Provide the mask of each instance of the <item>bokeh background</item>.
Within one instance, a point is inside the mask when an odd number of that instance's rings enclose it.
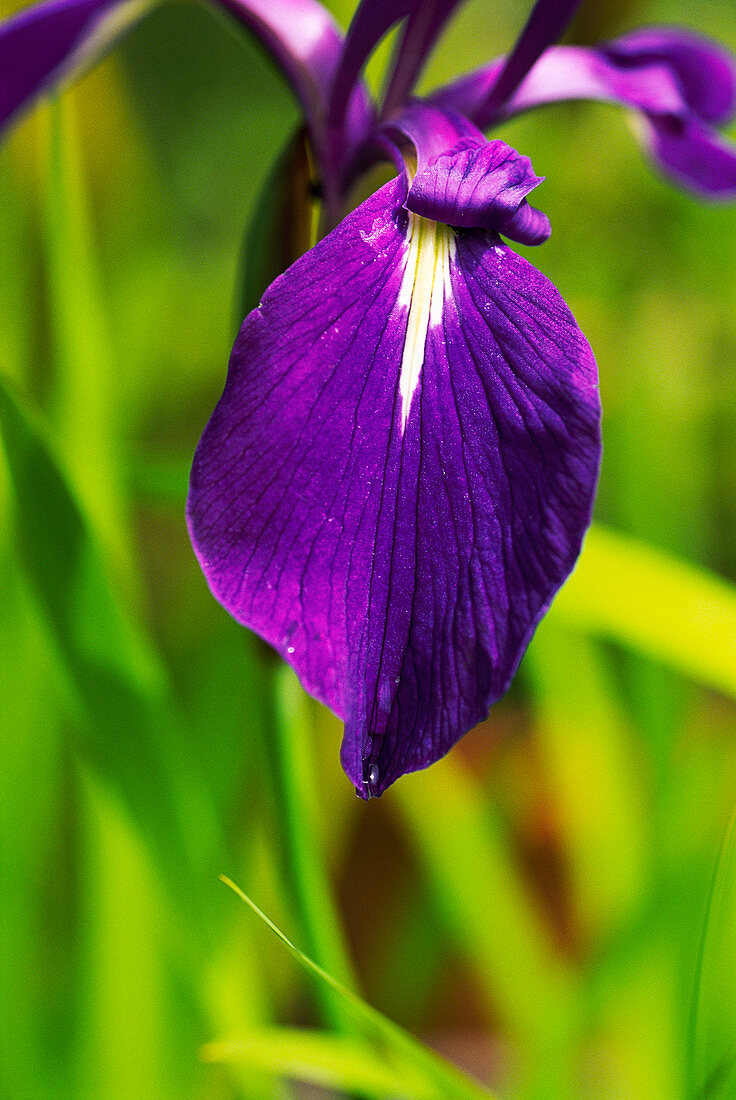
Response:
[[[249,222],[264,178],[298,120],[288,89],[256,46],[215,11],[188,3],[165,3],[75,87],[25,117],[0,149],[0,906],[0,1094],[26,1098],[260,1098],[321,1095],[329,1083],[360,1096],[420,1095],[390,1048],[298,964],[217,875],[232,876],[290,937],[389,1017],[507,1097],[671,1099],[736,1095],[736,872],[727,842],[710,906],[712,878],[736,800],[736,206],[701,205],[649,171],[621,110],[587,103],[549,107],[501,131],[547,178],[538,199],[554,226],[551,241],[528,257],[557,284],[595,350],[601,370],[605,450],[596,521],[578,569],[537,634],[509,696],[441,764],[402,780],[379,801],[360,803],[338,765],[339,721],[307,698],[262,644],[235,625],[211,598],[189,547],[183,516],[189,461],[220,391],[237,322],[237,287]],[[736,47],[733,0],[606,0],[584,5],[568,39],[587,44],[649,22],[683,22]],[[496,56],[510,45],[530,5],[508,0],[470,0],[428,66],[425,88]],[[387,46],[368,69],[378,82]],[[344,26],[351,4],[330,4]]]

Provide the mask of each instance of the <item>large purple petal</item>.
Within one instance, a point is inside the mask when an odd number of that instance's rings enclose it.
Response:
[[[306,688],[344,717],[343,765],[362,797],[380,793],[402,773],[426,766],[449,749],[506,689],[535,626],[576,559],[590,515],[599,459],[599,407],[593,355],[560,296],[543,276],[488,232],[452,230],[405,212],[406,184],[401,177],[381,189],[274,283],[244,324],[234,349],[225,390],[198,447],[193,467],[188,512],[193,543],[214,594],[238,620],[261,634],[294,666]]]
[[[93,61],[135,21],[152,6],[145,0],[48,0],[24,10],[0,24],[0,130],[26,105],[71,73]]]

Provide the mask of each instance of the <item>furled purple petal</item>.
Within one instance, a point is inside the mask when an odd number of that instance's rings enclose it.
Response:
[[[490,91],[490,102],[497,107],[506,102],[518,87],[545,50],[559,40],[574,16],[582,0],[537,0],[528,20],[515,46],[504,62]]]
[[[295,667],[305,687],[346,719],[342,763],[362,797],[380,793],[402,773],[426,766],[449,749],[506,689],[536,624],[574,563],[590,516],[599,458],[599,407],[593,355],[554,286],[491,233],[452,230],[405,212],[406,184],[401,176],[377,192],[272,285],[259,308],[247,317],[234,349],[225,390],[196,452],[187,514],[196,551],[214,594],[238,620],[261,634]]]
[[[502,141],[484,142],[480,145],[472,138],[465,138],[449,151],[434,158],[429,165],[418,170],[411,183],[406,202],[407,208],[417,214],[460,228],[480,228],[491,229],[527,244],[540,244],[550,236],[550,226],[546,215],[528,205],[525,198],[544,178],[535,175],[529,158],[522,156]]]
[[[419,170],[430,164],[434,159],[459,143],[467,140],[469,144],[483,145],[487,142],[482,131],[463,115],[451,110],[442,109],[421,101],[413,101],[390,119],[381,124],[380,131],[391,139],[405,144],[404,138],[414,147]]]
[[[548,240],[551,234],[551,227],[547,215],[537,209],[524,200],[514,214],[504,223],[500,224],[497,231],[504,236],[517,242],[530,246],[537,246]]]
[[[400,172],[404,170],[402,146],[408,141],[414,148],[418,168],[411,181],[406,207],[414,212],[456,227],[492,229],[522,243],[533,245],[542,243],[551,235],[547,216],[526,203],[526,195],[544,179],[533,174],[530,161],[502,142],[489,143],[478,128],[458,113],[416,100],[381,126],[381,132],[391,143],[388,148]]]
[[[24,107],[43,92],[62,81],[66,76],[94,60],[137,19],[151,7],[147,0],[48,0],[24,10],[0,24],[0,130]]]
[[[638,29],[615,40],[601,44],[600,51],[622,66],[637,66],[653,63],[665,63],[676,76],[685,101],[692,112],[703,121],[713,124],[721,124],[729,121],[736,112],[736,60],[718,44],[687,30],[662,26]]]

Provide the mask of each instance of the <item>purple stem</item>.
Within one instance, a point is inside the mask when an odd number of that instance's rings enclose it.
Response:
[[[509,99],[547,47],[559,41],[573,17],[582,0],[538,0],[514,48],[508,57],[489,95],[488,107],[499,107]]]

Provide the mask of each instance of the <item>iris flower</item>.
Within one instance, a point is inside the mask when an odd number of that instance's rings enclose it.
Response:
[[[512,52],[420,100],[411,95],[423,64],[459,0],[362,0],[344,38],[317,0],[219,0],[226,11],[258,37],[286,76],[300,102],[323,201],[323,238],[273,282],[243,324],[232,353],[225,389],[196,451],[187,515],[193,544],[212,592],[238,621],[259,633],[295,668],[304,686],[346,722],[340,758],[361,797],[378,795],[399,776],[434,762],[485,715],[509,685],[534,629],[576,561],[591,515],[600,460],[600,410],[595,357],[555,286],[506,243],[541,244],[551,234],[548,218],[528,201],[541,181],[527,158],[487,132],[519,112],[564,99],[592,99],[622,105],[638,117],[637,131],[653,163],[680,185],[707,197],[736,197],[736,151],[716,133],[736,109],[736,68],[723,49],[689,31],[660,27],[639,30],[594,48],[556,46],[580,0],[538,0]],[[139,0],[49,0],[26,10],[0,27],[0,123],[92,58],[147,9]],[[399,21],[402,25],[383,99],[374,104],[360,76],[375,44]],[[368,168],[388,159],[397,175],[350,213],[348,196]]]

